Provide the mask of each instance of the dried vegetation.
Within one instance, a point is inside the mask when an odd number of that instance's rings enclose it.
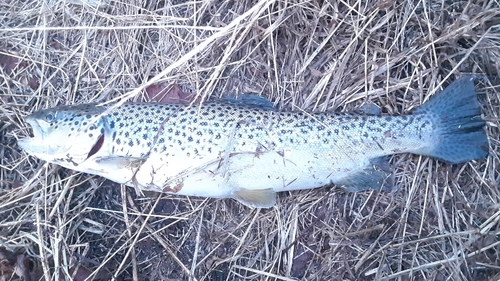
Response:
[[[278,280],[497,280],[500,272],[500,196],[499,192],[500,170],[500,93],[500,4],[495,0],[419,1],[373,0],[307,1],[154,1],[120,0],[103,3],[99,9],[73,1],[32,1],[0,0],[0,280],[64,280]],[[490,139],[490,155],[487,159],[454,166],[414,155],[393,156],[398,190],[392,193],[368,192],[349,194],[333,187],[280,194],[277,206],[271,209],[249,209],[230,199],[212,199],[153,194],[138,198],[133,190],[103,179],[49,165],[23,154],[15,140],[30,133],[21,118],[34,110],[57,105],[140,98],[147,86],[160,83],[177,84],[183,91],[198,94],[203,100],[242,93],[255,93],[269,98],[280,108],[291,110],[344,111],[356,110],[365,104],[378,104],[384,114],[402,114],[421,104],[437,91],[464,74],[483,74],[489,79],[477,85]]]

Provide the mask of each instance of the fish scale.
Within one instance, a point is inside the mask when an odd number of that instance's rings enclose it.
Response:
[[[275,204],[276,192],[319,187],[333,183],[350,191],[392,188],[392,174],[384,157],[396,153],[412,153],[434,157],[450,163],[460,163],[484,157],[488,154],[488,143],[472,79],[462,78],[453,83],[441,93],[408,115],[394,116],[275,111],[267,101],[252,97],[252,102],[230,99],[193,106],[178,104],[128,103],[115,107],[102,107],[95,105],[66,106],[39,111],[26,118],[34,130],[34,138],[19,141],[20,146],[30,154],[74,170],[95,174],[139,189],[187,195],[234,198],[248,206],[269,207]],[[66,136],[74,145],[58,145],[55,138]]]

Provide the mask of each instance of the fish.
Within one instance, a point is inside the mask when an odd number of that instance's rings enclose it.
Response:
[[[410,153],[434,158],[449,164],[457,164],[488,157],[489,146],[473,77],[462,77],[453,82],[441,92],[407,114],[399,115],[290,111],[278,111],[267,99],[257,96],[242,98],[231,97],[198,105],[126,102],[120,105],[101,105],[93,104],[67,105],[36,111],[24,119],[32,127],[33,137],[19,139],[18,144],[25,152],[40,159],[77,171],[97,175],[141,191],[148,190],[182,195],[221,198],[234,198],[248,207],[267,208],[276,205],[276,192],[316,188],[333,184],[350,192],[369,190],[391,190],[394,186],[392,171],[387,159],[391,154]]]

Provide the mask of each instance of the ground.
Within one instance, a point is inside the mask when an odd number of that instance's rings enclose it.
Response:
[[[106,1],[28,1],[0,0],[0,280],[209,280],[498,280],[500,272],[500,191],[500,130],[500,78],[500,4],[496,1],[391,1],[247,1],[150,1],[128,0]],[[486,79],[476,85],[489,138],[490,154],[487,158],[458,165],[449,165],[430,158],[404,154],[390,158],[396,177],[395,191],[391,192],[372,191],[348,193],[334,186],[311,190],[281,193],[276,206],[270,209],[250,209],[231,199],[212,199],[152,193],[137,196],[134,190],[103,179],[58,167],[28,156],[18,146],[16,140],[31,133],[22,118],[35,110],[59,105],[131,99],[147,101],[150,90],[170,85],[180,94],[191,93],[204,100],[246,93],[261,94],[283,110],[328,111],[357,111],[365,105],[378,105],[382,114],[406,114],[456,79],[468,74],[484,75]]]

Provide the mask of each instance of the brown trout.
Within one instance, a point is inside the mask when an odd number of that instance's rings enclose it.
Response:
[[[488,153],[488,143],[472,77],[464,77],[453,82],[442,92],[408,114],[400,116],[363,115],[351,114],[290,112],[273,110],[267,100],[252,99],[257,104],[249,104],[250,99],[217,101],[195,106],[176,104],[144,103],[126,103],[115,108],[90,104],[57,107],[36,112],[26,117],[26,122],[32,126],[34,137],[19,140],[19,146],[28,153],[41,159],[74,170],[102,176],[116,182],[141,189],[195,196],[233,198],[248,206],[257,207],[272,207],[276,200],[276,192],[321,187],[332,183],[349,191],[390,188],[392,184],[390,171],[385,156],[397,153],[410,153],[428,156],[453,164],[486,157]]]

